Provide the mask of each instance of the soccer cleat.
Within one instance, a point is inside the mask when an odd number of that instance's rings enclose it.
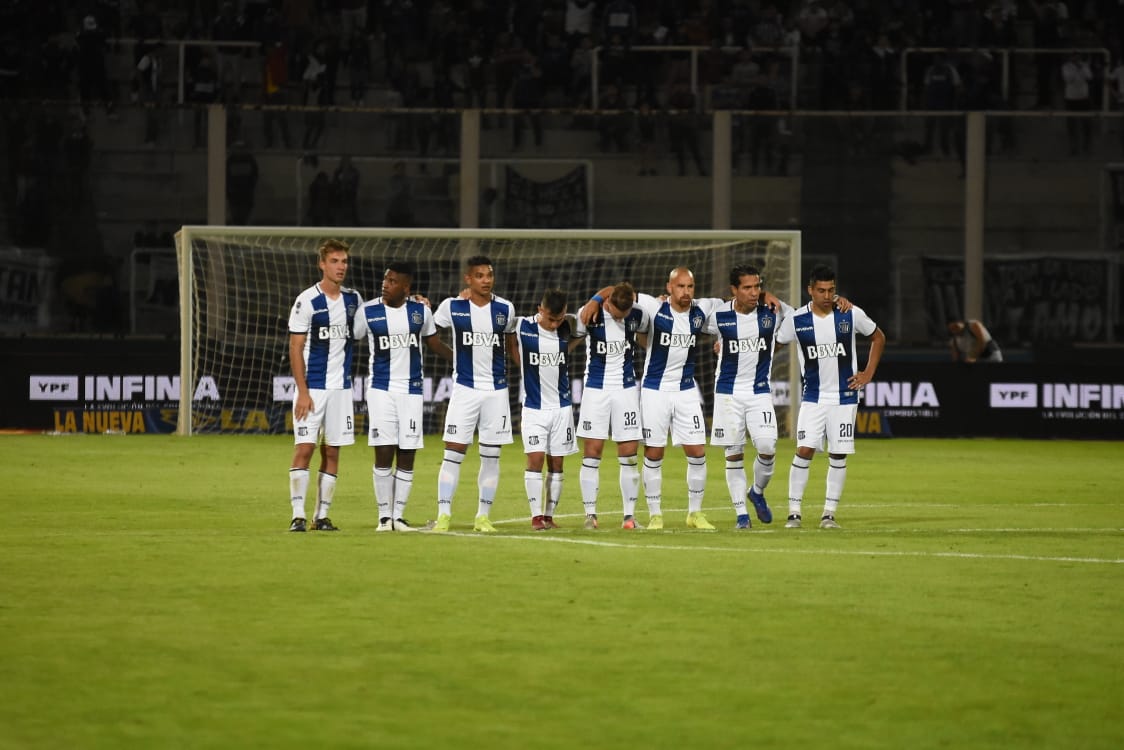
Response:
[[[436,532],[448,532],[450,529],[451,516],[448,514],[439,514],[432,530]]]
[[[753,505],[757,517],[762,523],[767,524],[771,523],[773,519],[772,511],[768,506],[763,493],[756,493],[751,487],[746,495]]]
[[[821,519],[820,528],[825,529],[840,529],[841,527],[836,521],[833,515],[824,515]]]
[[[662,515],[656,514],[658,515],[651,515],[649,519],[648,530],[663,530],[664,527]]]
[[[393,521],[393,530],[396,532],[417,532],[419,529],[412,527],[404,518],[398,518]]]
[[[785,528],[801,528],[801,516],[798,514],[790,514],[787,519],[785,526]]]
[[[339,529],[332,524],[331,520],[327,517],[323,517],[315,520],[312,527],[314,531],[338,531]]]
[[[543,515],[533,516],[531,520],[531,527],[533,531],[544,531],[548,529],[545,523]]]
[[[376,532],[388,532],[394,530],[392,520],[389,516],[388,517],[380,518],[378,526],[376,528]]]
[[[292,519],[289,529],[290,532],[306,532],[307,528],[307,523],[305,518],[296,517]]]
[[[493,533],[497,531],[487,515],[477,515],[474,521],[474,531],[486,533]]]
[[[555,523],[552,516],[544,516],[543,521],[546,529],[555,529],[560,528],[558,524]]]
[[[622,529],[637,530],[643,530],[643,528],[633,516],[627,516],[622,522]]]
[[[742,514],[737,516],[735,529],[740,530],[745,530],[750,529],[752,525],[748,514]]]
[[[587,514],[584,523],[583,528],[587,530],[596,530],[598,527],[598,520],[596,514]]]
[[[713,530],[716,528],[707,519],[704,513],[700,512],[693,512],[688,514],[686,521],[687,527],[702,530]]]

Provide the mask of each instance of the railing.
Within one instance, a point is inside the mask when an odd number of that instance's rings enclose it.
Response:
[[[986,53],[990,55],[998,55],[1001,59],[1001,94],[1004,101],[1010,101],[1010,86],[1011,54],[1040,55],[1064,55],[1077,54],[1102,56],[1104,63],[1104,70],[1108,70],[1111,59],[1110,51],[1103,48],[973,48],[911,47],[902,50],[900,65],[900,75],[901,91],[899,107],[901,111],[907,111],[909,107],[910,82],[908,75],[908,56],[915,53],[928,54],[942,53],[955,55]],[[1102,83],[1102,109],[1106,112],[1110,110],[1109,81],[1105,76]]]

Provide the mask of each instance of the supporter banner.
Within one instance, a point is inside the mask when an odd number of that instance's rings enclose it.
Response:
[[[990,364],[920,363],[882,362],[875,381],[866,387],[859,413],[859,434],[868,436],[927,437],[976,436],[1043,438],[1069,438],[1124,439],[1124,365],[1105,367],[1011,363]]]
[[[50,324],[50,305],[54,280],[55,261],[41,252],[27,252],[17,249],[1,249],[0,254],[0,331],[19,332],[48,328]]]
[[[564,176],[554,180],[541,182],[528,179],[509,166],[505,170],[504,228],[585,228],[588,224],[588,200],[586,170],[584,166],[579,166]]]
[[[1117,291],[1113,282],[1114,267],[1109,256],[1041,257],[1014,256],[990,258],[984,260],[984,322],[1000,345],[1021,346],[1054,342],[1092,342],[1112,340]],[[950,258],[922,257],[922,265],[925,281],[925,300],[931,335],[937,339],[947,338],[946,320],[963,315],[964,261]]]

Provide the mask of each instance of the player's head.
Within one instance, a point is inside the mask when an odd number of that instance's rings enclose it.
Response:
[[[632,309],[636,296],[635,290],[631,284],[627,282],[622,282],[614,286],[610,295],[604,304],[605,308],[613,318],[619,321],[626,317]]]
[[[398,308],[411,292],[414,269],[411,263],[399,261],[393,261],[387,264],[382,281],[381,293],[384,303]]]
[[[483,255],[476,255],[468,258],[465,263],[465,281],[470,293],[474,296],[490,297],[494,283],[494,269],[491,259]]]
[[[947,320],[947,327],[951,335],[957,336],[963,333],[967,326],[966,321],[960,318],[951,318]]]
[[[693,273],[687,267],[676,267],[670,273],[666,289],[671,306],[681,312],[689,308],[693,299],[695,283]]]
[[[812,268],[808,278],[808,285],[807,290],[812,302],[813,307],[817,308],[823,313],[830,312],[834,307],[837,295],[836,288],[836,275],[834,269],[824,264],[818,264]]]
[[[544,294],[538,308],[539,323],[541,327],[549,331],[555,330],[565,322],[567,307],[566,293],[558,289],[549,289]]]
[[[339,284],[345,279],[348,266],[350,248],[348,243],[334,239],[328,239],[321,244],[318,250],[318,264],[323,273],[323,280]]]
[[[735,306],[744,312],[757,306],[763,289],[763,281],[759,271],[755,266],[746,264],[733,267],[730,272],[730,279],[731,293],[734,298]]]

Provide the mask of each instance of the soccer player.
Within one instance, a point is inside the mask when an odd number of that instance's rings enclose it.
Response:
[[[634,516],[639,491],[640,477],[637,456],[641,435],[639,391],[634,373],[638,331],[647,331],[650,316],[634,303],[637,292],[628,282],[612,286],[606,296],[595,295],[592,300],[601,307],[601,313],[587,324],[578,319],[576,335],[586,337],[587,357],[581,408],[577,433],[583,440],[583,458],[579,478],[584,508],[586,529],[598,529],[597,506],[599,487],[599,472],[605,441],[610,438],[616,442],[623,510],[622,527],[630,529],[640,528]]]
[[[340,446],[354,444],[354,410],[352,393],[353,321],[362,301],[358,292],[342,285],[348,269],[350,247],[346,242],[330,239],[322,243],[318,251],[322,280],[298,294],[289,316],[289,356],[296,389],[293,405],[295,448],[289,474],[292,517],[289,531],[306,532],[305,500],[309,482],[309,469],[314,448],[320,441],[320,463],[317,486],[317,502],[312,530],[337,531],[328,516],[337,480]]]
[[[686,267],[676,267],[669,275],[666,301],[640,293],[635,303],[648,313],[647,353],[640,395],[642,431],[645,446],[642,476],[649,513],[648,529],[663,529],[662,506],[662,464],[669,430],[674,445],[683,447],[687,460],[688,513],[686,523],[689,528],[714,530],[701,509],[706,483],[706,439],[701,395],[694,377],[699,337],[707,318],[723,301],[716,298],[694,299],[694,274]],[[582,310],[582,318],[587,321],[596,310],[598,297],[603,298],[612,291],[607,286],[591,299]]]
[[[1003,362],[1001,350],[989,331],[980,320],[972,319],[950,319],[947,324],[950,337],[949,342],[952,360],[958,362]]]
[[[514,358],[521,370],[521,433],[527,460],[524,482],[530,508],[532,529],[538,531],[556,528],[553,517],[563,488],[563,457],[577,452],[574,429],[570,380],[568,370],[568,352],[581,341],[572,337],[572,326],[566,315],[567,305],[565,292],[551,288],[543,296],[536,315],[518,319],[516,329]],[[543,468],[547,466],[547,481],[544,488]]]
[[[355,317],[353,332],[356,339],[367,338],[369,348],[369,373],[366,385],[366,398],[368,409],[368,445],[374,447],[373,488],[379,515],[378,532],[394,531],[404,532],[417,531],[403,517],[412,487],[415,454],[423,445],[423,361],[422,342],[432,351],[446,359],[452,359],[452,350],[438,337],[429,306],[410,297],[414,271],[410,263],[392,262],[387,265],[382,281],[381,296],[364,304]]]
[[[733,298],[708,316],[704,331],[718,337],[719,357],[715,375],[711,444],[725,447],[726,481],[735,510],[737,529],[749,529],[751,524],[746,505],[747,479],[744,464],[744,451],[747,433],[757,453],[753,465],[753,483],[748,492],[758,519],[764,523],[771,523],[772,515],[763,493],[773,474],[778,429],[772,395],[771,371],[774,349],[774,338],[779,322],[793,309],[782,302],[779,312],[764,304],[761,274],[755,266],[739,265],[730,270],[730,287]]]
[[[500,446],[513,442],[507,379],[506,337],[515,333],[515,316],[512,303],[492,293],[495,276],[491,259],[478,254],[467,259],[464,279],[467,286],[467,298],[452,297],[442,301],[433,317],[437,327],[452,329],[454,384],[444,423],[445,452],[438,479],[438,515],[433,531],[448,532],[451,520],[452,502],[459,481],[461,465],[475,432],[479,433],[480,466],[478,480],[479,502],[473,530],[490,533],[496,530],[489,517],[498,485]]]
[[[826,446],[829,461],[826,482],[826,497],[820,528],[839,529],[835,516],[846,478],[846,457],[855,451],[854,434],[859,390],[873,379],[885,345],[885,335],[872,319],[857,305],[844,312],[835,309],[836,277],[834,270],[827,266],[817,264],[811,271],[807,289],[812,301],[785,317],[776,335],[776,343],[796,342],[803,383],[803,389],[797,425],[797,446],[789,477],[789,513],[785,528],[799,528],[801,524],[801,506],[811,463],[816,451]],[[855,346],[857,333],[870,338],[871,344],[866,368],[858,372]]]

